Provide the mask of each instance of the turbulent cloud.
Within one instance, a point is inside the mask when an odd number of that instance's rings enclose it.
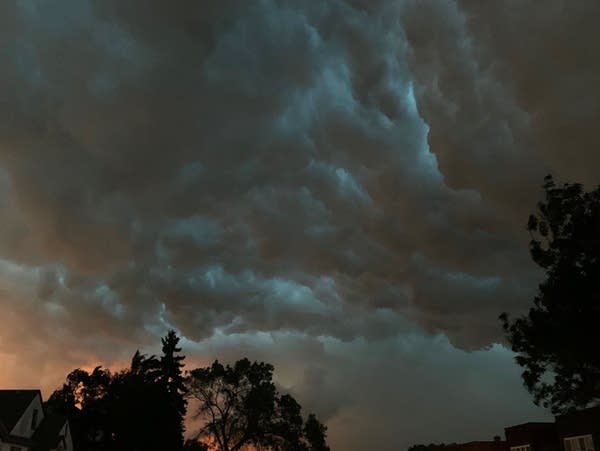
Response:
[[[501,339],[497,314],[525,308],[540,277],[528,258],[524,222],[537,197],[542,175],[549,171],[570,180],[597,183],[594,125],[598,121],[595,3],[552,1],[542,10],[530,1],[507,5],[453,1],[180,1],[176,7],[161,1],[20,1],[0,5],[0,210],[0,307],[0,353],[5,371],[0,381],[18,381],[22,365],[51,385],[58,383],[66,368],[102,361],[108,364],[125,361],[138,345],[152,342],[170,326],[184,334],[193,359],[220,354],[270,359],[281,369],[280,382],[328,418],[333,443],[341,449],[372,449],[365,437],[378,436],[376,449],[396,449],[415,441],[468,439],[471,430],[498,432],[497,411],[516,419],[526,402],[509,355],[499,344],[482,351]],[[488,409],[491,415],[477,415],[478,428],[460,429],[459,437],[441,437],[475,418],[456,416],[453,401],[444,395],[453,386],[458,400],[471,399],[473,412]],[[516,390],[514,397],[490,398],[485,380]],[[416,400],[414,385],[423,380],[436,388]],[[374,385],[374,397],[347,394]],[[432,427],[414,422],[434,412]],[[392,392],[394,404],[379,410]],[[402,437],[391,435],[402,422]],[[426,437],[435,428],[441,436]]]

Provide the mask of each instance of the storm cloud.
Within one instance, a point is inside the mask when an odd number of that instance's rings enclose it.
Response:
[[[280,384],[327,420],[334,449],[401,449],[414,442],[486,439],[510,423],[546,415],[530,405],[509,352],[504,347],[497,317],[502,311],[521,312],[530,301],[540,275],[529,260],[524,223],[539,196],[542,177],[549,172],[569,180],[597,183],[598,63],[595,59],[598,7],[594,2],[550,1],[542,9],[535,2],[485,3],[442,1],[150,1],[22,0],[0,4],[0,273],[0,352],[3,384],[57,385],[69,368],[96,363],[124,364],[138,345],[151,348],[168,327],[184,335],[187,355],[195,362],[246,356],[275,363]]]

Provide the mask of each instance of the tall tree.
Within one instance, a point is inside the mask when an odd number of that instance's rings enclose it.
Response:
[[[199,432],[220,451],[237,451],[247,446],[252,446],[265,449],[293,451],[320,450],[328,450],[325,441],[325,428],[321,424],[322,447],[317,447],[318,439],[314,440],[315,446],[311,448],[315,421],[320,425],[314,416],[309,417],[308,428],[303,426],[300,406],[291,395],[279,395],[272,380],[274,366],[263,362],[251,362],[247,359],[241,359],[232,366],[223,365],[216,360],[210,367],[194,369],[190,372],[187,382],[189,395],[200,403],[195,416],[202,420],[204,425]]]
[[[117,450],[138,451],[181,450],[183,446],[183,419],[186,403],[183,397],[183,378],[181,372],[183,357],[177,354],[182,351],[178,346],[179,339],[172,330],[162,341],[164,355],[159,359],[153,355],[147,356],[137,351],[132,358],[130,368],[113,374],[99,367],[90,372],[78,368],[69,374],[63,387],[52,394],[45,404],[50,411],[66,415],[70,420],[77,448],[84,450]]]
[[[283,449],[287,451],[304,451],[307,449],[303,439],[303,420],[301,414],[301,407],[291,395],[285,394],[276,399],[276,411],[275,418],[273,419],[271,439],[270,438],[271,446],[277,449]]]
[[[556,184],[551,176],[546,176],[544,184],[545,199],[538,204],[538,210],[529,217],[527,228],[531,234],[530,251],[533,261],[545,271],[545,279],[540,285],[533,305],[527,315],[511,320],[505,312],[500,317],[512,350],[518,354],[515,360],[524,368],[523,377],[524,383],[533,396],[535,403],[551,408],[554,413],[560,413],[571,409],[600,404],[600,354],[597,347],[600,342],[600,246],[600,187],[586,192],[580,184]]]
[[[178,432],[179,440],[177,448],[180,449],[183,445],[184,419],[187,409],[187,402],[185,398],[186,391],[185,382],[182,371],[184,363],[185,356],[179,354],[183,351],[178,345],[180,339],[174,330],[169,330],[166,336],[161,339],[162,345],[162,355],[160,359],[160,368],[161,372],[160,381],[172,406],[175,410],[177,417],[176,429]]]
[[[329,451],[330,449],[326,443],[326,433],[327,429],[326,426],[319,422],[314,414],[310,414],[308,417],[304,427],[304,433],[309,446],[309,451]]]
[[[115,450],[146,451],[173,450],[181,448],[177,425],[177,413],[172,406],[164,389],[148,372],[134,372],[130,370],[126,370],[114,375],[108,395],[110,432]]]
[[[268,423],[272,417],[275,407],[275,387],[272,381],[273,366],[263,363],[251,362],[244,358],[231,366],[224,366],[216,360],[210,367],[194,369],[190,373],[188,393],[201,403],[195,416],[205,421],[201,434],[215,441],[220,451],[236,451],[248,444],[257,444],[263,440],[268,429]]]

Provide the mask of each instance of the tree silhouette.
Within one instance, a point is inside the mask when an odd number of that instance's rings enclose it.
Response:
[[[275,417],[273,418],[272,431],[270,442],[272,447],[289,449],[289,451],[301,451],[306,449],[303,442],[303,420],[301,414],[301,407],[298,403],[292,396],[286,394],[276,399],[276,407]]]
[[[144,374],[131,372],[126,370],[119,373],[114,376],[108,396],[108,403],[110,407],[108,414],[109,433],[112,440],[112,449],[136,451],[174,449],[181,448],[176,423],[176,412],[173,408],[165,392],[158,383],[154,383]]]
[[[177,346],[180,340],[175,331],[171,329],[165,337],[161,339],[163,356],[162,354],[160,361],[160,369],[161,373],[160,380],[170,402],[176,413],[176,429],[178,433],[180,443],[178,444],[176,449],[180,449],[183,445],[184,419],[187,409],[187,402],[185,398],[186,391],[184,378],[182,372],[185,356],[179,354],[182,349]]]
[[[143,353],[142,355],[138,349],[132,358],[129,371],[131,374],[140,376],[146,383],[156,383],[161,377],[161,365],[159,360],[154,355],[148,356]]]
[[[73,439],[77,447],[89,450],[109,449],[110,438],[108,421],[110,407],[107,397],[113,377],[110,372],[97,366],[91,373],[81,369],[76,369],[67,375],[66,380],[61,389],[55,391],[44,404],[44,408],[49,412],[61,414],[67,417],[71,425]]]
[[[545,279],[540,285],[533,305],[527,315],[511,321],[505,312],[500,317],[512,350],[519,354],[516,358],[518,364],[524,367],[523,380],[528,390],[532,393],[535,403],[551,408],[554,414],[600,403],[600,354],[597,347],[600,342],[600,235],[600,187],[588,192],[579,184],[556,184],[551,176],[547,176],[544,182],[545,200],[538,203],[538,211],[529,217],[527,228],[531,234],[530,251],[533,261],[545,271]]]
[[[436,444],[432,443],[428,445],[420,444],[413,445],[408,448],[408,451],[458,451],[459,447],[456,443],[452,443],[448,444],[444,443]]]
[[[183,446],[183,416],[186,404],[183,399],[181,369],[183,357],[175,354],[181,351],[177,346],[179,339],[172,330],[163,340],[163,355],[160,360],[154,356],[147,356],[137,351],[132,358],[130,368],[114,374],[98,366],[90,373],[79,368],[71,372],[62,388],[54,392],[45,404],[47,410],[67,416],[72,426],[73,436],[77,449],[86,450],[152,451],[166,450],[181,450]]]
[[[312,413],[304,424],[300,405],[291,395],[278,393],[272,379],[274,366],[263,362],[251,362],[247,359],[238,360],[233,366],[223,365],[216,361],[209,367],[192,370],[186,379],[182,374],[184,356],[180,355],[179,339],[173,330],[162,339],[162,356],[146,355],[136,350],[129,368],[114,373],[97,366],[90,372],[78,368],[68,374],[64,385],[52,394],[45,404],[47,411],[64,415],[69,419],[76,448],[85,451],[156,451],[169,450],[206,451],[215,447],[222,451],[237,451],[248,446],[276,451],[329,451],[326,441],[326,428]],[[204,419],[204,426],[196,438],[183,441],[183,418],[186,412],[187,396],[195,398],[200,402],[196,416]]]
[[[252,446],[263,449],[294,451],[319,450],[328,450],[325,440],[325,429],[312,414],[304,429],[301,414],[301,407],[291,395],[279,395],[272,380],[273,366],[263,362],[251,362],[247,359],[242,359],[229,366],[215,361],[211,366],[192,370],[187,380],[188,394],[200,403],[195,416],[203,421],[204,425],[199,433],[211,442],[221,451],[237,451],[246,446]]]
[[[309,451],[329,451],[330,449],[326,443],[326,433],[327,427],[320,423],[314,414],[310,414],[307,419],[304,429],[304,433],[309,446],[308,447]]]
[[[186,451],[209,451],[208,445],[205,444],[196,440],[191,439],[187,439],[184,443],[183,450]]]

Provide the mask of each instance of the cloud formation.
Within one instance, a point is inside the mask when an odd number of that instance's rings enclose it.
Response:
[[[541,177],[546,173],[595,184],[598,65],[591,57],[595,44],[594,2],[553,1],[542,11],[530,1],[507,6],[457,1],[181,1],[176,7],[161,1],[65,1],[59,6],[42,1],[24,0],[0,5],[0,161],[0,267],[0,305],[7,314],[0,319],[0,348],[7,381],[22,381],[22,365],[56,384],[66,369],[98,360],[109,363],[124,362],[140,343],[153,343],[169,326],[179,329],[196,359],[220,354],[270,359],[280,370],[287,387],[328,418],[333,442],[341,449],[370,449],[365,437],[378,436],[377,449],[396,449],[415,441],[468,439],[475,427],[448,437],[460,422],[449,400],[436,407],[451,386],[458,397],[472,399],[472,412],[499,409],[513,420],[528,402],[508,355],[500,345],[482,351],[501,338],[497,314],[526,308],[540,276],[528,258],[524,222],[538,196]],[[425,373],[444,375],[427,381],[434,388],[422,403],[410,395]],[[486,398],[488,380],[514,391],[514,398]],[[349,400],[346,392],[377,385],[376,398]],[[482,431],[501,426],[495,414],[479,416]],[[402,408],[378,409],[391,391]],[[436,427],[413,422],[438,410]],[[402,436],[390,435],[406,421]]]

